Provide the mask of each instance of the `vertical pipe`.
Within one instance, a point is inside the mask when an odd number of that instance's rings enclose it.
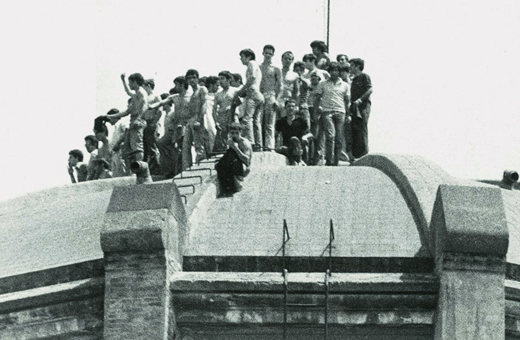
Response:
[[[326,36],[326,43],[329,50],[330,52],[330,44],[329,46],[330,40],[329,42],[330,34],[330,0],[327,0],[327,11]]]
[[[284,278],[284,307],[283,326],[283,339],[286,340],[287,338],[287,309],[288,289],[288,272],[285,268],[283,274]]]
[[[326,288],[325,295],[325,309],[324,328],[324,339],[327,340],[328,338],[328,315],[329,287],[329,280],[330,272],[328,269],[325,276],[325,290]]]

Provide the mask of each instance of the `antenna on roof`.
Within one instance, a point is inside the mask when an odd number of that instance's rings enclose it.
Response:
[[[326,20],[326,43],[329,50],[330,51],[329,39],[330,33],[330,0],[326,0],[327,19]]]

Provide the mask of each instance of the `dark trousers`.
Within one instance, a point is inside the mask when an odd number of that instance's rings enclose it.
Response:
[[[365,104],[367,105],[359,108],[360,117],[354,114],[352,118],[351,129],[352,153],[355,158],[359,158],[369,153],[368,140],[368,122],[370,114],[370,104]]]
[[[160,155],[158,148],[156,144],[156,135],[157,125],[148,122],[143,134],[144,150],[144,160],[148,163],[151,174],[160,174],[161,172],[159,161]]]
[[[223,192],[234,193],[238,191],[238,189],[236,186],[234,176],[244,176],[244,163],[240,159],[237,154],[233,149],[228,149],[216,165],[215,167],[217,171],[217,177],[219,181],[221,190]]]

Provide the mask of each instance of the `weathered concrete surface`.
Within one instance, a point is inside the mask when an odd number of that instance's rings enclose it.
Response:
[[[0,202],[0,229],[2,236],[2,249],[0,259],[0,277],[4,277],[82,262],[97,259],[102,259],[103,255],[99,242],[99,234],[113,187],[133,185],[136,178],[130,177],[116,179],[93,181],[53,188],[28,194],[18,198]]]
[[[507,256],[507,262],[520,266],[520,191],[518,190],[513,191],[502,189],[501,190],[509,232],[509,246]],[[520,282],[520,275],[514,278]]]
[[[184,208],[178,191],[174,183],[164,183],[114,189],[107,211],[101,236],[101,242],[105,257],[105,281],[104,340],[137,339],[170,339],[174,336],[175,328],[168,277],[175,271],[182,267],[182,252],[187,226]],[[148,201],[144,204],[140,204],[143,198]]]
[[[423,252],[417,225],[397,186],[380,170],[363,167],[310,167],[304,168],[290,167],[258,169],[250,174],[244,183],[244,190],[230,197],[208,200],[206,209],[199,208],[197,213],[190,216],[191,225],[188,249],[184,256],[281,256],[283,219],[287,220],[290,236],[286,251],[286,256],[305,256],[320,257],[325,255],[329,239],[330,218],[334,223],[335,240],[332,256],[367,257],[403,257],[430,256]]]
[[[508,238],[506,219],[500,189],[493,188],[440,185],[432,216],[432,228],[435,233],[435,242],[437,270],[440,280],[440,284],[435,326],[435,339],[441,340],[478,339],[501,340],[505,338],[505,256],[507,252]]]
[[[283,291],[284,280],[281,273],[237,273],[215,272],[176,272],[170,278],[172,291],[177,293],[186,292],[277,292]],[[403,274],[393,273],[381,274],[359,273],[333,273],[329,278],[330,291],[334,293],[392,293],[416,293],[435,294],[438,289],[438,283],[434,274]],[[288,279],[292,291],[306,292],[310,293],[323,292],[325,273],[288,273]]]
[[[351,327],[329,327],[328,340],[385,340],[389,339],[396,340],[429,340],[433,338],[431,326],[427,325],[419,326],[406,326],[390,327],[372,325],[365,327],[361,326]],[[208,325],[203,327],[183,328],[183,335],[182,340],[242,340],[246,339],[257,340],[264,340],[283,339],[283,332],[281,328],[277,326],[261,326],[253,325],[249,327],[229,327],[225,328]],[[287,339],[311,340],[324,339],[324,331],[322,327],[301,327],[289,327],[287,331]]]
[[[13,340],[46,339],[102,339],[103,327],[103,295],[95,297],[72,300],[67,300],[63,302],[40,306],[30,308],[16,311],[8,312],[4,314],[0,313],[0,339]]]
[[[432,257],[434,253],[430,225],[433,207],[435,201],[437,189],[440,184],[451,184],[464,183],[469,182],[452,177],[441,168],[435,164],[419,156],[411,155],[370,154],[362,158],[353,164],[355,166],[363,166],[376,168],[382,171],[393,180],[401,191],[413,214],[417,222],[424,246],[428,248]]]
[[[242,337],[263,339],[269,336],[276,338],[282,335],[284,307],[284,287],[282,274],[276,273],[214,273],[180,272],[171,276],[171,285],[177,323],[185,339],[205,339],[211,335],[213,339],[228,338],[233,339]],[[434,275],[384,274],[342,274],[334,273],[330,278],[329,312],[328,323],[332,339],[348,338],[375,339],[391,335],[398,339],[422,339],[419,335],[432,337],[432,324],[436,301],[437,283]],[[325,275],[321,273],[288,273],[288,296],[287,325],[290,338],[298,337],[306,340],[310,336],[321,338],[323,331],[315,331],[324,327],[325,295]]]

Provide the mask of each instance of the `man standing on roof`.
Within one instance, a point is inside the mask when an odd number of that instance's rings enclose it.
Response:
[[[126,83],[125,74],[122,74],[121,77],[125,90],[130,97],[129,104],[127,110],[125,111],[108,116],[109,119],[116,121],[120,118],[130,115],[130,126],[125,136],[124,147],[124,157],[127,168],[129,169],[131,163],[138,161],[142,161],[144,158],[143,133],[146,126],[146,122],[143,117],[148,108],[147,94],[143,87],[144,83],[144,79],[142,75],[138,73],[133,73],[128,79],[128,84]]]
[[[263,96],[260,91],[260,85],[262,78],[261,70],[255,61],[255,53],[250,49],[245,49],[240,52],[240,59],[243,65],[247,66],[246,75],[246,82],[242,88],[237,92],[235,96],[241,96],[245,93],[245,111],[242,119],[243,131],[243,136],[258,147],[261,147],[262,143],[262,130],[261,125],[253,125],[253,120],[258,118],[261,113],[262,107],[264,100]]]
[[[264,62],[259,66],[262,73],[262,80],[260,86],[260,91],[264,97],[263,114],[263,126],[261,122],[255,122],[255,124],[261,124],[263,128],[263,145],[265,148],[274,149],[275,145],[275,131],[274,127],[276,119],[276,112],[273,106],[275,105],[277,97],[281,89],[282,79],[282,74],[280,69],[272,64],[272,57],[274,56],[275,50],[274,46],[270,45],[265,45],[263,49]]]
[[[352,153],[355,158],[359,158],[367,154],[369,150],[368,145],[368,122],[370,113],[371,103],[370,96],[373,91],[370,77],[367,74],[363,73],[364,67],[364,59],[355,58],[350,60],[350,71],[354,77],[352,81],[351,93],[352,119],[351,129],[352,147]]]
[[[349,93],[350,89],[349,85],[340,78],[339,66],[337,62],[330,62],[328,70],[330,75],[329,79],[320,83],[316,90],[316,96],[315,107],[322,107],[322,112],[320,122],[320,126],[323,130],[325,134],[325,155],[326,165],[338,165],[340,154],[344,140],[344,123],[345,119],[350,119],[348,112],[350,97]]]
[[[159,162],[160,154],[156,144],[157,138],[157,134],[162,113],[161,110],[148,108],[143,116],[147,125],[143,132],[144,152],[144,160],[148,163],[150,172],[152,174],[160,174],[160,167]],[[154,93],[155,83],[153,79],[146,79],[143,86],[147,94],[147,100],[149,105],[155,103],[160,102],[161,100],[160,96]]]

